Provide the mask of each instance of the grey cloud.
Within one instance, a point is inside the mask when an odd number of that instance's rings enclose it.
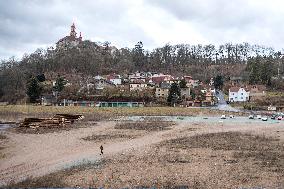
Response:
[[[167,0],[155,0],[157,1],[145,0],[149,3],[166,11],[178,19],[184,22],[188,22],[210,42],[214,43],[235,42],[241,42],[246,41],[252,43],[258,43],[269,46],[273,46],[280,49],[284,41],[284,37],[283,37],[277,33],[284,33],[284,27],[280,18],[284,17],[284,13],[281,9],[281,1],[274,0],[270,1],[254,0],[236,0],[232,1],[224,0],[201,0],[203,1],[195,0],[177,0],[173,1]]]
[[[242,28],[250,25],[255,22],[261,22],[263,19],[263,15],[259,14],[258,10],[253,9],[253,7],[249,6],[248,1],[244,0],[229,1],[225,0],[218,0],[214,1],[210,0],[205,0],[201,1],[197,0],[179,0],[173,1],[165,0],[155,0],[157,1],[146,0],[150,3],[166,10],[181,20],[195,22],[203,25],[207,25],[211,27],[223,28],[234,27],[240,27]]]
[[[31,53],[38,47],[46,47],[54,44],[61,38],[68,35],[72,22],[75,21],[78,32],[82,32],[84,39],[89,39],[106,41],[110,41],[114,45],[121,47],[127,46],[132,48],[137,41],[143,41],[146,47],[156,47],[156,45],[162,46],[165,45],[156,43],[171,41],[174,35],[179,35],[188,43],[186,34],[183,32],[179,33],[179,28],[171,29],[174,22],[179,21],[185,24],[187,28],[191,28],[209,43],[219,44],[226,42],[243,42],[258,43],[279,48],[284,42],[284,27],[282,20],[284,13],[281,9],[281,0],[271,0],[271,2],[260,0],[236,0],[232,1],[224,0],[137,0],[69,0],[8,0],[10,1],[0,0],[0,59],[9,57],[14,55],[20,57],[26,52]],[[157,35],[157,31],[151,32],[152,28],[147,25],[150,20],[153,25],[156,21],[158,28],[158,32],[168,30],[167,35]],[[145,15],[158,15],[163,15],[159,18],[145,17]],[[140,14],[131,14],[136,11]]]
[[[56,0],[50,1],[28,0],[23,1],[17,0],[13,0],[11,1],[0,1],[0,25],[4,27],[0,27],[0,46],[1,44],[0,58],[7,58],[7,54],[19,56],[25,52],[29,53],[35,50],[35,46],[42,47],[54,44],[61,38],[68,34],[70,30],[70,26],[74,20],[77,27],[77,32],[81,31],[83,35],[84,39],[97,38],[110,41],[127,42],[124,44],[129,44],[129,41],[133,40],[134,41],[143,40],[151,42],[150,38],[144,34],[143,30],[134,24],[128,22],[126,14],[128,7],[127,1],[117,1],[113,0],[107,1],[102,0],[90,1],[69,0],[69,1]],[[23,50],[16,50],[16,47],[19,47]],[[120,39],[124,37],[124,41]]]

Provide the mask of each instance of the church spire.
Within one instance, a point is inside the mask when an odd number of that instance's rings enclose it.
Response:
[[[74,22],[71,27],[70,36],[77,38],[76,37],[77,34],[75,30],[76,28]]]
[[[80,31],[80,33],[79,40],[82,41],[82,36]]]

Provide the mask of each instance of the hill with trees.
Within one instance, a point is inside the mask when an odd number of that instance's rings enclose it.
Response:
[[[21,60],[16,61],[13,57],[8,60],[2,60],[0,66],[0,100],[3,101],[15,102],[21,99],[25,98],[29,83],[36,77],[43,74],[51,79],[56,80],[58,75],[73,76],[74,82],[78,82],[77,76],[86,77],[113,73],[124,74],[136,71],[154,71],[166,73],[178,76],[189,75],[207,83],[210,79],[219,75],[228,80],[231,77],[240,76],[251,83],[265,84],[276,89],[284,89],[276,77],[283,75],[284,67],[282,54],[269,47],[265,47],[257,45],[251,45],[247,43],[239,44],[234,44],[228,43],[220,46],[208,45],[196,45],[182,44],[174,45],[166,44],[165,46],[151,50],[144,49],[142,42],[138,42],[133,48],[124,48],[118,49],[112,46],[107,42],[100,44],[86,40],[77,45],[65,48],[56,48],[38,49],[33,53],[24,55]],[[277,79],[272,80],[273,77]]]

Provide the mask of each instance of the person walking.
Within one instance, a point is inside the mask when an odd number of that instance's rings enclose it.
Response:
[[[103,146],[102,145],[100,146],[101,154],[99,155],[103,155]]]

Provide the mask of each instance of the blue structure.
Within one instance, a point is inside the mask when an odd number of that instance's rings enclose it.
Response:
[[[97,102],[96,105],[96,107],[144,107],[144,103],[142,102]]]

